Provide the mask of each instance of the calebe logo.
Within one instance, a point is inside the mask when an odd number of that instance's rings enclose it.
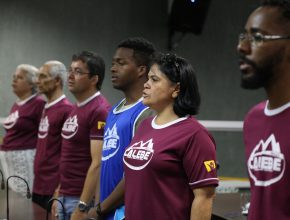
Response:
[[[137,170],[141,170],[147,166],[150,162],[152,158],[154,153],[154,149],[153,148],[154,144],[152,139],[149,140],[145,142],[142,141],[135,143],[128,148],[126,150],[124,154],[123,161],[130,169]]]
[[[61,134],[63,138],[68,139],[69,139],[75,135],[77,133],[78,129],[78,120],[77,115],[76,115],[69,117],[65,122],[62,129],[62,134]]]
[[[47,116],[45,116],[45,117],[41,119],[39,126],[38,134],[38,138],[42,139],[46,137],[48,133],[49,125],[49,121]]]
[[[250,177],[253,179],[256,186],[268,186],[279,181],[282,178],[285,171],[285,158],[283,153],[281,152],[280,145],[276,140],[275,135],[271,134],[266,141],[261,140],[255,147],[252,152],[248,160],[248,169]]]

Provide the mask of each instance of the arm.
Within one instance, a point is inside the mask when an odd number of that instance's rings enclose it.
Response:
[[[111,211],[124,204],[125,185],[125,181],[124,178],[123,178],[116,187],[110,195],[100,204],[102,213],[103,214],[109,213]],[[97,217],[96,214],[96,207],[95,207],[89,211],[89,217]]]
[[[206,187],[202,188],[192,189],[195,197],[192,204],[191,211],[191,216],[190,220],[209,220],[211,219],[212,209],[213,200],[215,195],[215,187]]]
[[[103,141],[99,140],[91,140],[91,153],[92,161],[87,173],[87,174],[80,200],[81,201],[86,202],[84,203],[89,204],[93,198],[93,196],[96,192],[97,197],[99,194],[99,186],[100,172],[100,168],[102,152],[102,147]],[[87,214],[88,213],[82,212],[81,213],[77,206],[72,215],[71,220],[76,220],[85,219]],[[99,201],[99,198],[96,198],[96,201]]]

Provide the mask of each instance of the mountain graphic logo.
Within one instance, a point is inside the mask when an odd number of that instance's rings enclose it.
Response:
[[[5,129],[11,129],[16,123],[19,117],[19,113],[20,112],[17,111],[13,112],[8,116],[4,122],[3,126],[4,126]]]
[[[66,139],[70,139],[72,137],[77,133],[78,129],[78,120],[77,115],[76,115],[69,117],[65,122],[62,129],[62,137]]]
[[[42,139],[46,137],[48,133],[49,125],[48,117],[46,115],[45,117],[41,119],[38,132],[38,138]]]
[[[106,129],[105,132],[103,146],[102,161],[108,160],[109,159],[116,155],[120,148],[120,138],[118,134],[118,131],[116,123],[115,123],[113,127],[111,129],[109,128]]]
[[[251,153],[247,163],[248,165],[249,176],[253,179],[256,186],[263,186],[265,187],[273,184],[277,182],[282,178],[285,171],[285,159],[284,155],[281,151],[279,142],[277,142],[274,134],[271,134],[266,141],[260,140]]]
[[[152,159],[154,154],[154,150],[153,148],[154,144],[152,139],[149,140],[145,142],[142,141],[135,143],[128,148],[126,150],[124,154],[123,161],[126,165],[128,167],[133,170],[141,170],[145,168],[150,162]]]

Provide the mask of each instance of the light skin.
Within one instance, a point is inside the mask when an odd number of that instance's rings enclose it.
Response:
[[[156,64],[152,66],[148,75],[148,81],[144,84],[143,97],[143,103],[151,108],[157,112],[156,123],[159,124],[164,124],[168,122],[173,121],[179,117],[174,113],[173,106],[174,99],[178,96],[179,90],[179,84],[171,82],[159,69],[158,65]]]
[[[289,87],[290,81],[290,76],[289,72],[290,66],[290,40],[284,40],[265,41],[258,45],[253,45],[247,41],[240,42],[237,47],[239,54],[245,57],[249,62],[242,59],[240,63],[240,69],[242,73],[242,80],[250,80],[258,74],[270,74],[271,77],[262,85],[265,89],[268,97],[270,109],[275,109],[289,102],[290,100],[290,91]],[[245,32],[249,34],[258,33],[266,35],[273,35],[290,36],[290,23],[287,19],[281,20],[282,16],[282,11],[277,7],[264,6],[257,9],[250,15],[245,26]]]
[[[24,100],[31,96],[32,94],[32,87],[31,83],[27,80],[26,74],[27,74],[26,72],[20,69],[16,69],[15,73],[13,75],[12,85],[13,91],[20,100]]]
[[[89,70],[86,63],[79,60],[77,61],[73,61],[71,64],[70,70],[73,70],[69,74],[68,81],[68,85],[69,89],[73,94],[79,103],[84,101],[93,95],[97,92],[96,85],[98,81],[98,76],[94,76],[90,77],[89,74]],[[84,185],[82,194],[81,195],[80,200],[88,204],[93,199],[93,195],[96,193],[96,188],[99,189],[98,185],[99,181],[101,159],[102,147],[103,141],[99,140],[91,140],[90,144],[91,154],[92,161],[87,173]],[[77,208],[76,208],[71,216],[71,220],[77,220],[86,219],[88,213],[82,212]]]
[[[46,96],[48,104],[49,103],[50,103],[62,96],[63,94],[61,79],[57,77],[58,78],[53,78],[49,72],[51,67],[52,66],[44,64],[46,65],[41,66],[37,75],[35,83],[36,83],[38,92],[43,94]]]
[[[71,93],[72,93],[79,103],[84,101],[96,93],[96,84],[98,80],[98,76],[96,75],[90,77],[89,74],[89,70],[86,63],[85,63],[80,60],[76,61],[72,61],[70,69],[73,71],[68,73],[68,88]]]
[[[71,64],[70,70],[68,77],[68,87],[75,97],[78,103],[80,103],[84,101],[93,95],[97,92],[96,85],[99,77],[95,76],[89,77],[89,71],[87,66],[84,62],[80,61],[73,61]],[[90,148],[92,161],[87,173],[82,193],[80,197],[80,200],[88,204],[93,199],[93,195],[98,194],[96,192],[96,188],[99,189],[98,185],[99,183],[99,176],[101,159],[102,147],[103,141],[99,140],[90,140]],[[71,217],[71,220],[79,220],[87,218],[87,213],[81,212],[77,207],[74,211]],[[55,201],[52,207],[52,215],[54,216],[56,213],[57,202]],[[58,195],[57,189],[54,196]]]
[[[93,199],[93,195],[96,194],[97,195],[96,200],[97,202],[99,199],[99,189],[100,169],[102,151],[102,147],[103,141],[97,140],[91,140],[91,152],[92,162],[88,170],[86,178],[84,185],[82,194],[80,198],[80,200],[86,202],[87,204]],[[73,213],[71,217],[71,220],[77,220],[86,219],[88,214],[84,212],[80,212],[78,208],[76,208]],[[98,189],[97,193],[96,189]]]
[[[111,71],[111,78],[112,84],[114,88],[120,90],[124,93],[127,105],[137,102],[142,96],[143,86],[147,79],[146,66],[138,65],[133,57],[134,53],[133,49],[125,48],[118,48],[115,53],[113,57]],[[124,183],[124,179],[122,179],[110,195],[101,203],[101,207],[102,213],[107,213],[115,209],[124,203],[124,190],[125,186]],[[97,219],[102,219],[96,215],[96,208],[92,208],[89,212],[89,217],[93,217]]]
[[[177,119],[180,117],[174,113],[173,104],[175,99],[179,94],[180,88],[180,84],[171,82],[166,75],[162,73],[159,69],[158,65],[154,64],[151,68],[148,75],[149,77],[148,81],[144,85],[143,99],[143,103],[153,109],[157,112],[156,121],[157,124],[162,125]],[[211,218],[212,208],[213,199],[215,195],[215,187],[205,187],[201,188],[193,189],[194,199],[192,203],[191,210],[191,220],[208,220]]]

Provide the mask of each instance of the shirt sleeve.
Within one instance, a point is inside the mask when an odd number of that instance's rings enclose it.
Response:
[[[214,140],[210,134],[205,130],[199,130],[194,134],[189,142],[187,147],[184,153],[183,160],[183,165],[186,173],[188,177],[189,185],[192,189],[198,188],[206,186],[217,186],[218,184],[217,172],[216,157],[216,149]]]
[[[104,108],[98,108],[92,115],[91,121],[90,124],[90,139],[93,140],[102,140],[104,135],[104,131],[105,123],[108,113],[108,111]]]

